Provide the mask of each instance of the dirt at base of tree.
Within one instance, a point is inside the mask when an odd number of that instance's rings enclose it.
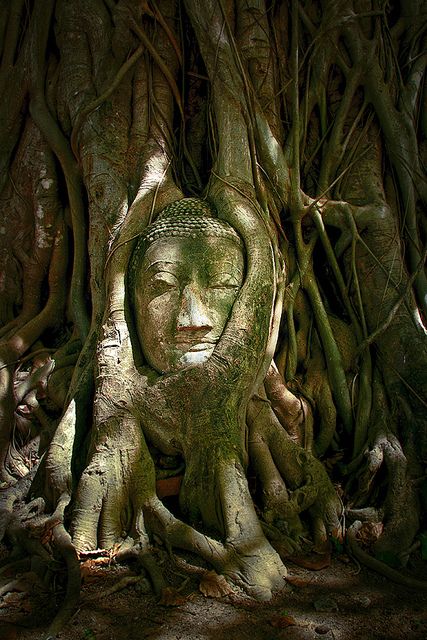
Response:
[[[278,639],[295,640],[325,639],[330,640],[390,640],[404,638],[411,640],[424,640],[427,636],[427,600],[425,594],[396,585],[379,576],[357,566],[344,555],[341,559],[334,559],[331,566],[320,571],[310,571],[288,563],[290,581],[287,590],[279,594],[270,603],[256,603],[238,593],[217,599],[204,597],[200,592],[196,578],[186,576],[178,569],[165,569],[168,581],[173,583],[181,602],[176,606],[161,606],[151,591],[147,593],[147,581],[143,578],[138,582],[127,566],[99,567],[86,575],[80,608],[58,638],[62,640],[131,640],[145,638],[164,640],[244,640]],[[5,595],[0,600],[0,639],[5,640],[39,640],[46,636],[48,624],[44,617],[52,607],[55,595],[51,593],[43,600],[30,593],[16,591]],[[130,584],[116,593],[111,593],[113,586],[130,577]]]

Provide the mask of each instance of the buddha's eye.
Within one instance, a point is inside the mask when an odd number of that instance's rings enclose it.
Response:
[[[222,274],[222,275],[212,278],[209,284],[209,289],[220,290],[237,290],[241,285],[241,281],[234,276],[227,274]]]
[[[161,295],[169,291],[172,291],[179,288],[179,281],[172,273],[164,271],[159,272],[151,276],[147,283],[147,287],[152,297],[156,297]]]

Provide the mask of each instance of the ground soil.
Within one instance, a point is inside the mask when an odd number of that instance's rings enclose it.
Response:
[[[206,597],[200,594],[198,577],[183,573],[182,567],[172,566],[165,553],[159,555],[167,581],[177,589],[176,606],[162,606],[152,592],[146,578],[136,576],[133,567],[107,564],[97,561],[87,562],[83,570],[84,582],[80,607],[60,635],[61,640],[131,640],[145,638],[164,640],[259,640],[263,639],[304,640],[314,639],[337,640],[391,640],[395,639],[422,640],[427,639],[427,592],[422,593],[394,584],[358,565],[345,554],[333,558],[329,567],[314,572],[288,562],[290,581],[286,590],[267,603],[256,603],[239,593],[216,598]],[[64,594],[59,571],[56,588],[44,589],[35,575],[37,567],[32,566],[17,577],[15,568],[13,588],[0,590],[0,640],[39,640],[47,635],[48,621]],[[122,588],[112,593],[119,583]],[[422,569],[418,564],[418,575]]]

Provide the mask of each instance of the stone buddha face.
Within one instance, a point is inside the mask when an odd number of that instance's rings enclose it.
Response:
[[[148,364],[161,373],[173,372],[185,367],[203,363],[210,357],[223,331],[238,292],[243,282],[245,265],[242,244],[238,236],[229,225],[213,217],[206,204],[189,198],[173,203],[182,215],[169,212],[167,218],[160,214],[159,221],[166,220],[167,224],[156,222],[146,236],[142,255],[134,261],[133,290],[133,299],[135,322],[139,341]],[[200,215],[193,215],[197,207],[201,208]]]

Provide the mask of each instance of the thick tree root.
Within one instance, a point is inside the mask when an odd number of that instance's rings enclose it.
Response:
[[[269,600],[272,596],[272,592],[280,590],[285,586],[286,568],[281,562],[278,555],[269,544],[263,535],[246,540],[242,539],[238,541],[227,540],[224,544],[199,532],[195,529],[174,517],[159,500],[154,500],[146,513],[147,523],[151,531],[155,532],[169,545],[195,553],[213,566],[217,572],[226,576],[232,583],[241,588],[251,597],[258,600]]]
[[[381,561],[374,558],[362,549],[359,545],[356,537],[358,531],[362,525],[361,521],[356,521],[348,528],[346,535],[346,539],[350,552],[358,561],[374,571],[384,576],[395,583],[414,589],[427,591],[427,582],[423,581],[404,575]]]
[[[294,442],[279,422],[268,401],[260,396],[253,396],[248,406],[247,419],[249,430],[249,447],[251,462],[262,488],[264,508],[264,517],[267,523],[281,528],[285,525],[287,535],[297,543],[303,531],[299,515],[306,510],[310,519],[314,541],[318,548],[323,548],[330,535],[339,540],[342,536],[342,520],[343,506],[322,464],[311,454]]]

